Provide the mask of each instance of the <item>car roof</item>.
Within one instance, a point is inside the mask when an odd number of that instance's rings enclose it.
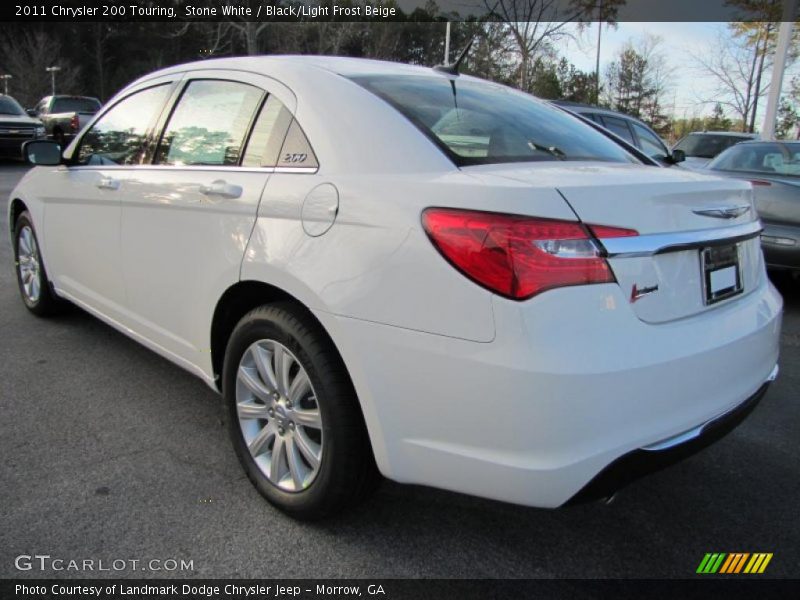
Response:
[[[569,109],[580,114],[586,113],[601,114],[605,114],[633,121],[640,124],[644,125],[649,128],[649,126],[638,118],[615,110],[588,104],[564,100],[550,100],[551,103],[561,107]]]
[[[395,62],[361,58],[307,55],[264,55],[256,56],[223,58],[198,61],[171,66],[149,74],[138,81],[142,81],[176,72],[211,69],[226,69],[246,71],[265,74],[276,77],[288,85],[290,81],[301,80],[320,71],[324,71],[345,76],[366,75],[410,75],[440,77],[444,74],[429,67],[412,65]],[[466,79],[476,79],[465,75],[460,75]]]

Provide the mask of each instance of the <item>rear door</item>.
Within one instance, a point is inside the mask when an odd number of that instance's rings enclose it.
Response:
[[[238,280],[241,261],[254,224],[261,195],[273,169],[252,158],[249,148],[274,146],[279,149],[289,123],[278,119],[281,105],[294,107],[294,97],[285,87],[266,77],[254,74],[211,70],[188,73],[173,107],[160,126],[161,136],[150,165],[137,168],[136,178],[123,186],[121,248],[128,307],[139,331],[169,353],[195,365],[203,363],[202,356],[208,357],[210,325],[214,307],[226,289]]]

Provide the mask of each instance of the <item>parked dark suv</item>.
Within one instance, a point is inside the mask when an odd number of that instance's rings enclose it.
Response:
[[[0,157],[22,159],[22,145],[25,141],[45,137],[45,128],[39,120],[28,116],[18,102],[10,96],[0,94]]]

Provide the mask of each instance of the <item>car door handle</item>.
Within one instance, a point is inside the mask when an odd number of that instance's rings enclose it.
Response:
[[[227,198],[239,198],[242,194],[242,187],[237,185],[229,184],[223,180],[217,180],[208,185],[200,185],[200,192],[207,196],[217,196]]]
[[[101,189],[114,190],[118,190],[120,186],[120,180],[109,177],[102,177],[96,185],[97,188]]]

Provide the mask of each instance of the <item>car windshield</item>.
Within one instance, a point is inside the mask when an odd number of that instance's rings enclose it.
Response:
[[[52,113],[76,112],[83,113],[95,113],[101,107],[97,100],[92,98],[70,97],[56,98],[53,103]]]
[[[562,110],[539,101],[528,95],[492,83],[442,77],[398,75],[352,76],[352,80],[384,100],[405,116],[438,146],[459,166],[510,162],[583,160],[621,162],[638,162],[623,148],[581,121]]]
[[[769,143],[765,144],[741,144],[728,149],[709,164],[708,168],[715,170],[751,172],[782,177],[800,177],[800,143]]]
[[[702,134],[697,133],[688,135],[678,142],[674,149],[683,151],[686,156],[705,158],[713,158],[726,149],[740,142],[752,139],[746,136]]]
[[[19,104],[12,97],[4,96],[0,98],[0,115],[7,115],[20,116],[25,115],[25,112]]]

